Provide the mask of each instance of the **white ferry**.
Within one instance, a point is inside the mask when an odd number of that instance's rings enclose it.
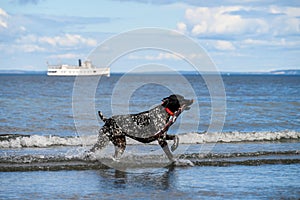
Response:
[[[58,65],[48,65],[48,69],[47,74],[49,76],[98,76],[103,75],[109,77],[110,75],[110,68],[97,68],[89,61],[84,61],[83,64],[79,58],[79,62],[78,66],[74,65],[68,65],[64,64]]]

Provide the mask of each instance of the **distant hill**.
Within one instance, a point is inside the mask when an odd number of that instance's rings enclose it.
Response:
[[[219,72],[220,74],[225,75],[300,75],[300,69],[290,69],[286,70],[276,70],[268,72]],[[18,70],[0,70],[0,74],[15,75],[43,75],[47,74],[47,71],[38,71]],[[179,71],[178,70],[179,74],[188,75],[199,74],[199,72],[195,71]],[[146,72],[146,74],[173,74],[175,73],[165,72]],[[214,72],[201,72],[201,74],[217,74]],[[126,72],[112,72],[112,74],[123,74]]]
[[[46,74],[46,71],[36,71],[20,70],[0,70],[0,74],[14,74],[19,75],[17,74],[21,75],[32,74],[32,75],[39,74]]]
[[[294,69],[291,69],[287,70],[279,70],[271,71],[270,74],[281,75],[300,75],[300,70]]]

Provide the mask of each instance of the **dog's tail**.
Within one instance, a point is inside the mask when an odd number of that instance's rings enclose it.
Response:
[[[101,120],[105,122],[106,122],[107,118],[104,117],[102,112],[100,111],[98,111],[98,114]]]

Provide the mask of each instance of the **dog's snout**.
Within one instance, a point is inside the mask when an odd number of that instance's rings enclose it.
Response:
[[[185,99],[183,102],[183,104],[186,104],[188,106],[192,104],[193,104],[194,100],[192,98],[191,100]]]

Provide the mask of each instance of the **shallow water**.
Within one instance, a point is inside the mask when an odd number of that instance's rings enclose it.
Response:
[[[171,128],[169,132],[180,135],[180,145],[174,153],[177,159],[188,159],[194,163],[195,167],[170,166],[159,146],[151,144],[143,145],[130,141],[122,159],[116,163],[111,158],[114,150],[112,144],[92,159],[84,157],[84,153],[96,142],[99,123],[90,123],[91,115],[81,116],[78,122],[83,124],[82,129],[83,135],[79,134],[75,125],[72,104],[79,99],[73,98],[74,77],[63,77],[0,75],[0,82],[0,185],[0,199],[147,199],[292,199],[300,199],[300,97],[300,76],[223,76],[226,93],[226,118],[223,132],[205,134],[211,119],[211,101],[206,83],[197,76],[191,75],[185,77],[193,87],[200,107],[200,123],[189,117],[188,112],[195,112],[193,108],[182,116]],[[161,98],[169,95],[171,91],[161,85],[149,84],[137,89],[130,99],[129,112],[140,112],[160,103]],[[109,78],[101,79],[95,95],[95,110],[102,110],[108,117],[112,112],[111,103],[112,93],[122,75],[113,75]],[[172,77],[166,76],[164,81],[171,82],[181,91],[186,89]],[[116,165],[119,170],[103,165],[103,161],[108,161]],[[114,108],[121,108],[125,105],[116,103]],[[136,86],[134,80],[128,87]],[[151,79],[151,75],[141,77]]]
[[[291,165],[273,165],[251,166],[211,167],[193,167],[155,170],[147,169],[138,169],[133,173],[118,171],[111,169],[92,170],[82,171],[60,171],[42,172],[38,171],[30,172],[16,172],[6,173],[0,172],[1,179],[0,198],[5,199],[106,199],[195,199],[257,199],[297,199],[300,195],[299,175],[300,171],[300,164],[293,164]]]
[[[0,103],[1,107],[0,112],[0,134],[26,134],[70,136],[74,136],[76,131],[72,106],[75,100],[80,100],[85,94],[80,95],[77,99],[74,93],[74,83],[75,79],[72,77],[48,77],[44,75],[29,76],[11,75],[0,75]],[[223,76],[226,95],[226,118],[223,132],[229,132],[233,131],[240,132],[258,132],[263,131],[272,132],[288,130],[289,131],[300,131],[300,87],[300,80],[299,76],[264,76],[254,75],[248,76],[239,75],[235,76]],[[200,76],[194,75],[184,76],[189,82],[195,93],[199,105],[200,113],[195,113],[197,110],[194,103],[192,109],[182,115],[182,125],[179,133],[198,132],[205,132],[210,124],[211,116],[211,100],[209,92],[205,83]],[[174,92],[185,91],[185,87],[172,76],[161,77],[166,83],[171,82],[179,91],[171,91],[163,86],[156,84],[146,84],[132,92],[133,92],[129,102],[129,112],[134,113],[147,110],[154,105],[160,104],[161,99]],[[127,106],[116,102],[112,105],[112,95],[122,75],[112,75],[110,78],[104,77],[100,79],[95,96],[95,106],[93,111],[101,110],[106,116],[110,116],[113,111],[117,111]],[[96,113],[91,113],[90,116],[82,116],[79,120],[82,124],[86,124],[87,135],[91,135],[96,134],[99,127],[99,121],[95,125],[90,123],[90,117],[95,117]],[[175,123],[170,130],[171,132],[178,133],[179,123]],[[142,76],[141,79],[146,79],[150,82],[155,80],[155,76]],[[128,83],[128,88],[133,87],[138,83],[139,79]],[[87,86],[97,80],[88,78],[86,84]],[[195,114],[200,116],[200,121],[196,121],[191,116]],[[113,94],[118,98],[122,98],[122,94]],[[187,94],[187,98],[191,98],[193,94]]]
[[[114,149],[113,145],[109,145],[104,149],[94,154],[85,154],[92,147],[65,147],[35,148],[13,149],[2,150],[0,157],[0,171],[4,172],[25,171],[46,171],[69,170],[88,170],[112,168],[117,169],[122,171],[133,172],[137,169],[157,168],[158,172],[162,168],[169,167],[171,164],[163,153],[162,149],[157,145],[128,145],[124,154],[120,160],[116,161],[112,160]],[[232,166],[237,165],[250,166],[254,166],[274,164],[300,164],[300,143],[291,141],[289,142],[262,142],[240,143],[195,144],[181,144],[174,153],[175,158],[181,161],[179,165],[171,165],[176,167],[189,166],[187,161],[191,161],[195,166]]]

